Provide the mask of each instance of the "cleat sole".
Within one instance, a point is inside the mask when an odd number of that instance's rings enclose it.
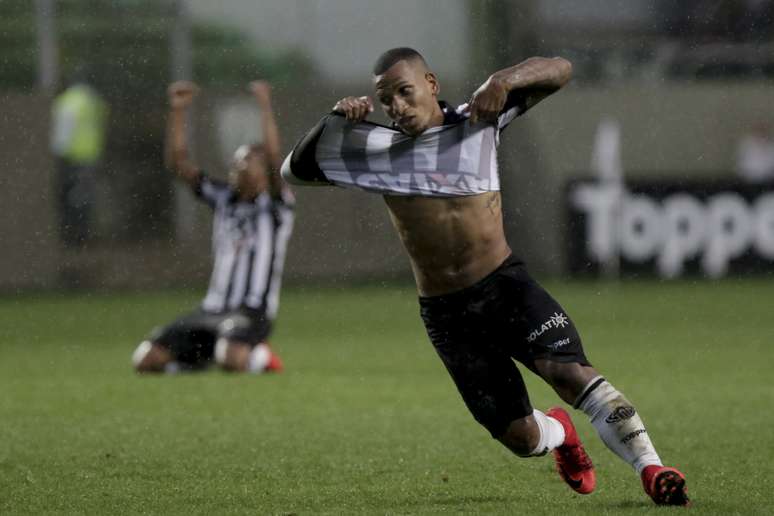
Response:
[[[685,485],[685,479],[675,471],[667,470],[657,475],[654,482],[652,497],[656,504],[663,505],[688,506],[690,503]]]

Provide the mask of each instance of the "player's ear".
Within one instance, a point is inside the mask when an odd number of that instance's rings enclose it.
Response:
[[[436,96],[440,93],[440,84],[437,78],[434,73],[428,71],[425,74],[425,78],[430,85],[432,94]]]

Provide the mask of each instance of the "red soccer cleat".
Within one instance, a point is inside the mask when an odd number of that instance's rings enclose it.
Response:
[[[283,363],[279,356],[274,352],[268,344],[265,344],[269,352],[269,360],[263,372],[272,372],[277,373],[281,372],[284,368]]]
[[[680,471],[675,468],[655,465],[649,465],[640,474],[645,491],[657,505],[667,505],[686,506],[690,505],[690,501],[687,495],[687,491],[685,477]]]
[[[581,494],[589,494],[595,489],[596,481],[594,467],[581,442],[569,415],[564,409],[557,407],[547,410],[546,415],[560,421],[565,431],[565,439],[562,445],[553,450],[556,466],[561,477],[572,489]]]

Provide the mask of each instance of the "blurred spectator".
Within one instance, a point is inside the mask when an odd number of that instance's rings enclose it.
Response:
[[[89,238],[92,222],[92,208],[94,203],[96,171],[103,152],[108,112],[108,106],[94,88],[88,84],[86,73],[80,70],[73,77],[67,88],[55,98],[52,107],[51,150],[56,159],[56,176],[57,207],[59,215],[60,235],[65,245],[73,247],[81,247]]]
[[[763,123],[759,123],[740,139],[737,150],[737,158],[736,171],[741,178],[750,183],[760,183],[774,180],[774,140],[769,126]]]

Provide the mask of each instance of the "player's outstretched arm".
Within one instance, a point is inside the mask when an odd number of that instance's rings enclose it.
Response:
[[[250,83],[248,87],[255,99],[261,111],[261,120],[264,148],[266,154],[269,171],[270,185],[270,189],[273,196],[279,196],[284,189],[288,188],[282,179],[280,172],[282,161],[281,148],[278,128],[274,114],[271,99],[271,85],[266,81],[258,80]]]
[[[178,81],[171,84],[168,88],[168,98],[170,110],[167,122],[167,127],[165,151],[165,163],[167,167],[173,170],[181,179],[194,186],[199,179],[199,170],[190,160],[187,133],[187,123],[188,111],[199,89],[194,83],[187,81]]]
[[[325,119],[323,119],[302,137],[293,150],[286,158],[282,164],[281,173],[286,182],[293,185],[306,186],[328,186],[332,184],[320,169],[315,159],[315,147],[325,127]],[[351,122],[361,122],[373,111],[373,103],[368,96],[356,97],[349,96],[339,100],[332,109],[333,112],[343,115]]]
[[[300,139],[282,163],[281,174],[284,180],[291,185],[304,186],[328,186],[332,185],[320,168],[316,160],[316,146],[325,128],[326,120],[333,115],[328,115],[322,119]]]
[[[471,122],[475,123],[480,119],[490,122],[494,122],[505,106],[507,101],[517,95],[521,100],[524,112],[549,95],[559,90],[570,80],[572,73],[572,64],[567,60],[560,57],[549,58],[537,57],[532,57],[518,64],[493,73],[473,94],[468,107],[471,117]]]

